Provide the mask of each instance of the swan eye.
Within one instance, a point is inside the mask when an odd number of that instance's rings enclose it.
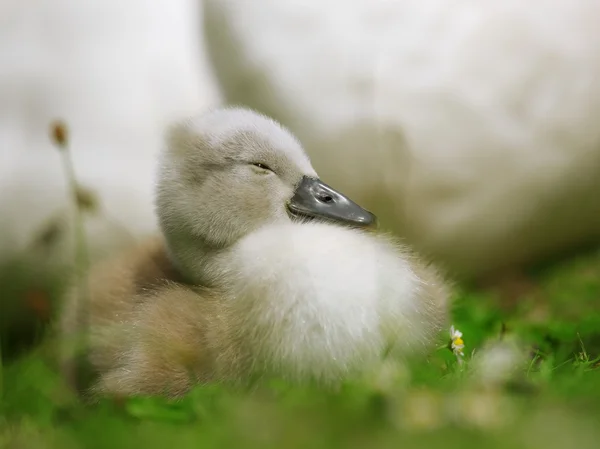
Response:
[[[268,166],[264,164],[260,163],[252,163],[252,165],[259,168],[263,170],[270,171],[272,171],[272,169]]]

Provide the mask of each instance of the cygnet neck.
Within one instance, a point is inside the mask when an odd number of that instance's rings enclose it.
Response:
[[[212,287],[217,284],[217,280],[221,274],[222,261],[230,247],[226,246],[217,246],[197,237],[193,238],[173,238],[165,235],[167,254],[169,259],[185,283],[206,287]]]

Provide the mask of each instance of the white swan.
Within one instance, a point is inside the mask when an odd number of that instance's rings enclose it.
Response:
[[[435,257],[452,271],[471,277],[530,262],[578,244],[600,240],[600,129],[597,124],[600,113],[600,31],[594,19],[600,15],[600,3],[595,0],[474,1],[412,0],[373,1],[313,0],[205,0],[205,28],[208,47],[227,101],[251,106],[285,122],[304,143],[317,171],[379,216],[382,226],[408,238],[418,249]]]

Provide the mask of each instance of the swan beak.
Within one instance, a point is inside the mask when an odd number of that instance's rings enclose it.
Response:
[[[358,227],[369,227],[377,225],[377,219],[375,215],[358,205],[341,193],[324,183],[318,179],[304,176],[295,191],[293,196],[288,204],[288,209],[291,216],[295,218],[306,218],[332,222],[344,225]]]

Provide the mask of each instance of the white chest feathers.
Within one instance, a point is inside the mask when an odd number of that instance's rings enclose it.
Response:
[[[262,372],[271,372],[296,380],[313,378],[323,382],[333,381],[376,363],[389,349],[403,355],[412,347],[426,345],[440,326],[446,298],[438,300],[424,294],[423,283],[435,281],[418,276],[407,253],[382,237],[321,223],[297,224],[290,223],[265,227],[241,240],[234,248],[227,261],[227,286],[232,313],[240,320],[237,331],[255,361],[256,369]]]

